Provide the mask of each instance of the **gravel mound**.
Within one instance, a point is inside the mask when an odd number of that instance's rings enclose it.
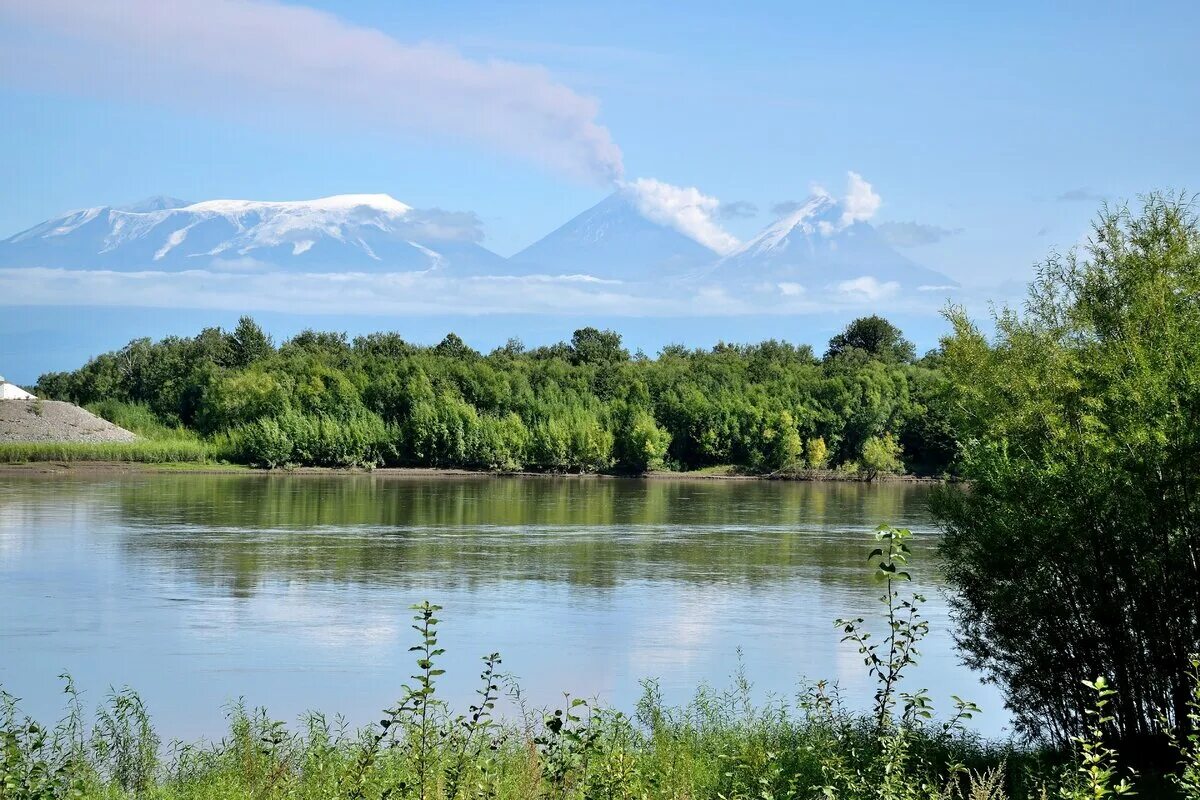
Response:
[[[0,400],[0,442],[129,442],[137,439],[136,435],[105,420],[73,404],[58,401],[14,400]]]

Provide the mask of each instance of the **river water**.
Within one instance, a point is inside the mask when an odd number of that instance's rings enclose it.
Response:
[[[832,624],[835,617],[878,617],[880,588],[865,565],[876,524],[907,526],[917,534],[912,589],[924,594],[931,631],[909,689],[928,688],[943,711],[953,693],[974,700],[986,710],[973,724],[988,736],[1002,735],[1006,721],[998,694],[958,662],[934,552],[937,533],[926,507],[928,487],[900,484],[550,478],[140,474],[60,477],[0,476],[0,686],[21,699],[22,710],[51,722],[63,708],[61,673],[70,672],[92,707],[113,687],[131,686],[144,696],[164,739],[220,736],[227,704],[240,698],[286,721],[311,708],[366,724],[395,699],[412,672],[410,605],[426,599],[441,604],[442,692],[463,710],[472,698],[482,655],[497,650],[534,707],[561,702],[563,691],[632,709],[647,678],[657,679],[668,702],[686,702],[701,683],[725,689],[740,666],[758,698],[793,697],[804,678],[836,681],[849,705],[866,706],[873,690],[859,655]]]

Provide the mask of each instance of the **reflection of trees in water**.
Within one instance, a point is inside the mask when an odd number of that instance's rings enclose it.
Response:
[[[564,582],[585,587],[607,587],[628,581],[734,582],[755,585],[802,578],[826,585],[862,582],[866,532],[882,521],[928,528],[923,487],[828,483],[638,481],[581,479],[399,479],[375,477],[166,476],[116,487],[122,521],[131,527],[123,543],[134,558],[152,560],[156,569],[178,569],[205,586],[226,586],[236,595],[247,595],[265,580],[399,586],[486,587],[506,581]]]

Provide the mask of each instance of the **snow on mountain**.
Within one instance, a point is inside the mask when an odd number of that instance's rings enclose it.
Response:
[[[480,233],[474,216],[429,209],[415,209],[385,194],[350,194],[305,201],[213,200],[189,204],[170,197],[156,197],[122,208],[104,206],[80,210],[46,222],[0,242],[0,266],[34,266],[79,269],[148,270],[219,269],[243,270],[282,269],[297,271],[363,271],[378,272],[443,269],[459,274],[503,274],[506,261],[478,244]]]
[[[510,258],[510,271],[515,274],[585,274],[604,279],[641,282],[680,275],[714,262],[718,254],[666,222],[650,219],[637,196],[626,190],[619,190]]]
[[[894,249],[878,230],[847,205],[820,191],[795,211],[785,215],[717,262],[707,273],[706,278],[721,283],[769,282],[782,286],[820,288],[841,286],[850,291],[895,284],[896,288],[917,289],[923,286],[949,287],[956,284],[945,275],[918,265]]]
[[[118,207],[118,210],[132,212],[147,212],[186,207],[192,202],[165,195],[155,195],[129,205]]]
[[[125,207],[104,206],[73,211],[0,242],[0,267],[56,267],[65,269],[174,272],[191,270],[385,273],[432,270],[446,276],[588,275],[598,279],[643,284],[658,282],[760,296],[764,291],[790,298],[830,293],[874,301],[900,290],[955,286],[946,276],[918,265],[894,249],[869,221],[880,201],[869,185],[853,174],[850,189],[841,201],[822,191],[742,244],[722,228],[715,215],[720,203],[697,190],[646,179],[621,184],[614,193],[507,260],[481,246],[480,222],[474,214],[414,208],[386,194],[349,194],[304,201],[211,200],[193,203],[159,196]]]

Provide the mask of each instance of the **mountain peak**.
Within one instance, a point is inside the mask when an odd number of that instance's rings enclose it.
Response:
[[[759,280],[796,282],[800,285],[816,285],[867,277],[884,284],[913,288],[923,285],[949,285],[954,282],[937,272],[917,265],[891,247],[871,224],[848,209],[847,204],[822,191],[818,191],[802,204],[784,214],[739,248],[720,261],[711,275],[753,277]]]
[[[189,204],[170,197],[155,197],[121,208],[102,206],[74,212],[45,222],[0,243],[0,266],[50,266],[74,269],[151,269],[172,271],[183,269],[246,270],[296,269],[376,272],[446,270],[461,274],[502,274],[505,261],[477,243],[478,224],[473,215],[457,215],[437,209],[415,209],[387,194],[346,194],[301,201],[211,200]]]
[[[143,213],[180,208],[190,205],[190,201],[183,200],[175,197],[164,195],[153,195],[137,202],[116,208],[115,210],[133,213]]]
[[[395,216],[404,216],[413,208],[385,193],[377,194],[349,194],[335,195],[311,200],[289,201],[264,201],[225,199],[204,201],[186,206],[188,211],[211,212],[221,214],[235,214],[261,210],[284,211],[349,211],[361,208],[366,208]]]
[[[794,209],[786,213],[736,250],[730,257],[749,252],[764,253],[786,246],[789,237],[794,231],[804,236],[820,235],[830,237],[843,227],[844,212],[841,204],[827,193],[817,193]]]
[[[619,189],[511,258],[511,264],[521,273],[587,274],[600,278],[642,282],[683,274],[707,264],[716,256],[712,250],[664,222],[649,218],[629,191]]]

